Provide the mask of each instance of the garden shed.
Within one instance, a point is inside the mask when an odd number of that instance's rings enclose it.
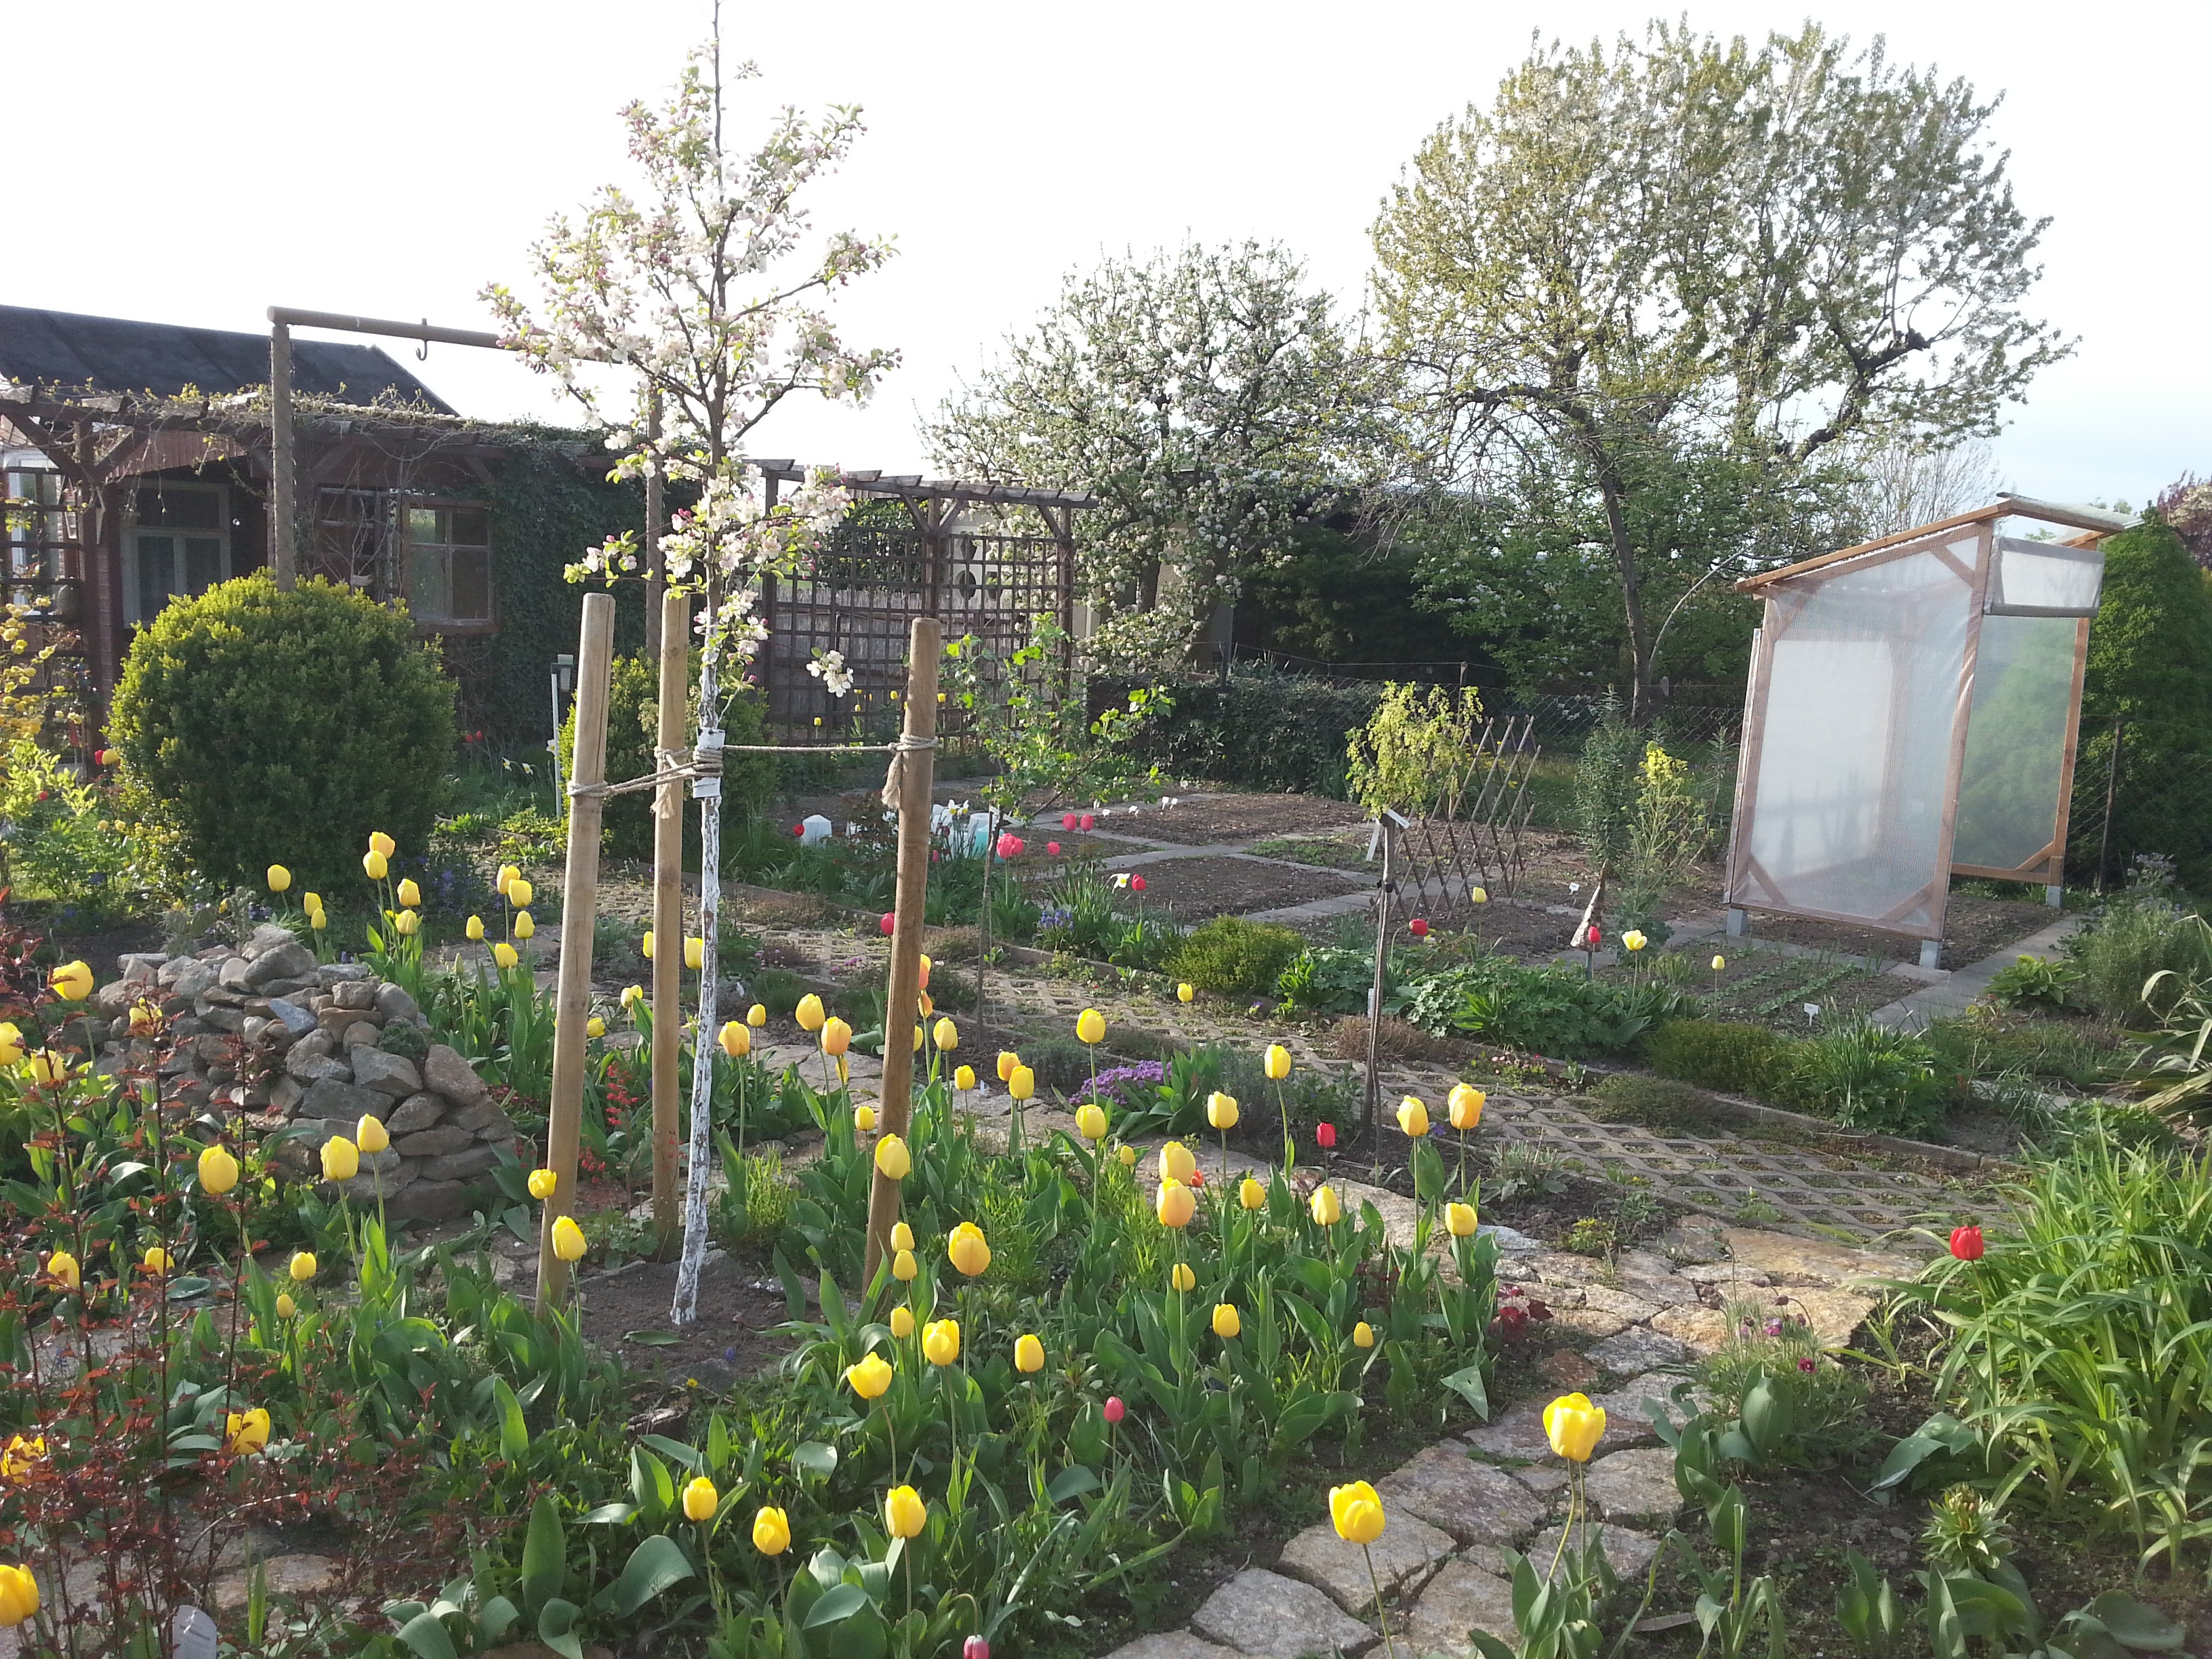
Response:
[[[2101,540],[2130,522],[2105,511],[2003,495],[1988,506],[1749,578],[1736,586],[1764,601],[1764,619],[1754,637],[1725,895],[1729,933],[1742,933],[1750,910],[1848,923],[1918,939],[1923,966],[1938,965],[1949,877],[1959,874],[2043,884],[2052,904],[2060,897],[2083,672],[2102,576]]]

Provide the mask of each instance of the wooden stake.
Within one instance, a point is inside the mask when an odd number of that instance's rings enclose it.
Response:
[[[652,970],[653,1032],[651,1061],[653,1214],[658,1252],[665,1260],[678,1243],[678,1194],[675,1183],[679,1093],[682,1088],[679,1048],[684,1015],[681,979],[684,935],[682,884],[684,785],[672,779],[655,786],[653,928],[657,944]],[[684,595],[668,592],[662,596],[659,621],[657,758],[683,751],[689,724],[688,605]]]
[[[296,522],[296,478],[292,401],[291,339],[288,324],[273,323],[270,336],[271,384],[271,487],[270,533],[270,563],[278,589],[289,592],[295,586],[297,561]]]
[[[1387,811],[1378,818],[1382,858],[1381,880],[1377,891],[1377,927],[1374,969],[1369,1007],[1369,1029],[1365,1059],[1363,1118],[1364,1133],[1370,1146],[1375,1146],[1378,1130],[1379,1073],[1379,1030],[1386,984],[1395,881],[1395,825]]]
[[[585,597],[578,661],[571,800],[568,820],[548,1134],[548,1166],[557,1178],[555,1194],[542,1206],[537,1303],[541,1311],[561,1306],[567,1299],[570,1267],[556,1256],[551,1242],[555,1222],[572,1212],[577,1172],[588,1002],[593,946],[598,871],[604,799],[596,788],[604,782],[614,601],[609,593]]]
[[[909,1127],[915,1056],[910,1042],[911,1024],[920,1018],[921,961],[929,854],[934,750],[923,748],[906,751],[899,805],[897,871],[890,967],[885,1006],[879,1124],[882,1133],[906,1136]],[[942,623],[935,617],[916,617],[911,622],[904,732],[910,739],[936,738]],[[901,1184],[877,1172],[872,1177],[863,1288],[872,1285],[900,1213]]]

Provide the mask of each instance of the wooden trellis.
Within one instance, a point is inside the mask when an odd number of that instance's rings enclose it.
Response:
[[[1534,801],[1529,786],[1541,750],[1534,735],[1534,715],[1492,719],[1484,727],[1466,767],[1457,774],[1451,793],[1398,833],[1395,880],[1401,900],[1433,921],[1459,920],[1472,915],[1479,902],[1471,896],[1480,889],[1488,898],[1510,896],[1523,874],[1522,836]]]

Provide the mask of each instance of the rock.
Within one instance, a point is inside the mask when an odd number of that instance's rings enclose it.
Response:
[[[1534,1494],[1547,1498],[1565,1490],[1570,1483],[1570,1474],[1564,1466],[1557,1462],[1531,1464],[1516,1468],[1509,1472],[1513,1479]]]
[[[1911,1278],[1918,1273],[1918,1264],[1907,1256],[1859,1249],[1759,1230],[1727,1229],[1724,1237],[1732,1262],[1771,1275],[1774,1280],[1838,1286],[1850,1285],[1869,1278]]]
[[[471,1149],[434,1158],[425,1161],[422,1173],[426,1179],[441,1182],[465,1182],[487,1172],[497,1164],[497,1155],[490,1146],[480,1145]]]
[[[97,988],[90,999],[92,1006],[100,1012],[111,1018],[126,1012],[142,988],[125,981],[116,981]]]
[[[350,1139],[360,1117],[366,1115],[379,1116],[390,1107],[390,1097],[336,1078],[325,1077],[311,1085],[293,1115],[298,1120],[323,1119],[345,1126],[340,1131]]]
[[[1658,1251],[1674,1263],[1713,1262],[1726,1254],[1723,1230],[1720,1223],[1705,1217],[1685,1216],[1673,1222],[1655,1243]]]
[[[133,952],[123,954],[118,959],[118,968],[125,981],[136,984],[153,979],[161,967],[169,958],[161,952]]]
[[[294,1040],[302,1038],[316,1030],[318,1023],[314,1015],[291,1000],[282,998],[271,998],[268,1003],[269,1017],[279,1022]]]
[[[350,1069],[343,1061],[297,1045],[286,1055],[284,1070],[289,1076],[307,1085],[327,1080],[345,1083],[350,1081]]]
[[[393,1149],[405,1158],[428,1158],[464,1151],[477,1145],[477,1136],[466,1130],[449,1126],[431,1128],[396,1137],[392,1143]]]
[[[226,1034],[213,1032],[190,1039],[191,1052],[204,1064],[212,1064],[227,1060],[231,1052],[230,1038]]]
[[[304,975],[312,975],[317,964],[311,951],[287,935],[285,941],[254,957],[245,971],[244,983],[258,988],[281,979],[297,979]]]
[[[1316,1584],[1347,1611],[1359,1616],[1371,1607],[1375,1593],[1370,1577],[1370,1563],[1386,1595],[1405,1583],[1422,1579],[1433,1566],[1453,1553],[1453,1540],[1439,1529],[1410,1516],[1392,1516],[1383,1534],[1367,1551],[1342,1539],[1329,1522],[1318,1523],[1297,1534],[1283,1547],[1278,1564],[1279,1570]]]
[[[1462,1545],[1513,1543],[1528,1535],[1545,1519],[1547,1507],[1505,1473],[1448,1444],[1428,1448],[1376,1484],[1389,1516],[1409,1516],[1447,1532]]]
[[[243,954],[249,957],[256,957],[295,941],[295,935],[283,924],[271,921],[258,925],[247,940]]]
[[[264,1016],[241,1014],[240,1034],[249,1046],[258,1046],[264,1034],[272,1030],[281,1033],[284,1030],[281,1025]]]
[[[376,985],[366,979],[340,983],[331,988],[331,1002],[337,1007],[365,1012],[375,1006]]]
[[[1528,1401],[1514,1407],[1493,1421],[1469,1431],[1464,1437],[1468,1443],[1490,1456],[1529,1461],[1548,1458],[1553,1455],[1541,1419],[1546,1401]]]
[[[287,1074],[277,1078],[269,1091],[270,1109],[283,1116],[289,1117],[305,1095],[306,1086],[298,1079]]]
[[[390,1200],[408,1188],[417,1178],[413,1167],[394,1158],[394,1168],[371,1172],[368,1167],[374,1160],[365,1155],[362,1159],[363,1172],[334,1188],[353,1202],[367,1207],[382,1202],[388,1207]],[[379,1156],[390,1158],[390,1153]]]
[[[1552,1328],[1561,1333],[1571,1333],[1587,1340],[1600,1340],[1614,1335],[1628,1328],[1630,1322],[1615,1315],[1583,1308],[1553,1310]]]
[[[404,988],[396,983],[386,982],[379,986],[375,993],[374,1005],[378,1013],[386,1020],[400,1019],[413,1021],[422,1018],[419,1005]]]
[[[331,1038],[334,1048],[345,1047],[345,1034],[355,1026],[362,1024],[362,1015],[364,1011],[348,1009],[331,1002],[317,1011],[317,1020],[321,1032]]]
[[[1605,1285],[1594,1284],[1584,1286],[1583,1291],[1583,1307],[1616,1316],[1626,1323],[1638,1323],[1650,1320],[1663,1305]]]
[[[234,1008],[211,1006],[204,1011],[202,1018],[217,1031],[233,1034],[246,1035],[251,1042],[251,1034],[246,1033],[246,1017]]]
[[[263,1564],[264,1583],[270,1596],[306,1596],[330,1589],[338,1583],[342,1568],[337,1560],[319,1554],[304,1553],[276,1556]],[[244,1607],[249,1598],[252,1568],[226,1573],[215,1580],[214,1598],[218,1611],[234,1612]]]
[[[1607,1373],[1571,1349],[1554,1350],[1540,1364],[1540,1370],[1547,1381],[1563,1390],[1584,1391],[1604,1380]]]
[[[384,1109],[389,1109],[390,1102],[403,1099],[422,1091],[422,1081],[415,1066],[407,1060],[372,1047],[358,1047],[349,1051],[354,1076],[358,1085],[389,1097]]]
[[[1698,1304],[1700,1299],[1698,1285],[1674,1271],[1673,1264],[1662,1255],[1645,1250],[1624,1251],[1615,1259],[1620,1279],[1613,1294],[1624,1292],[1647,1304],[1665,1306]]]
[[[456,1219],[471,1212],[471,1206],[465,1182],[418,1178],[386,1204],[387,1218],[397,1220],[442,1221]]]
[[[233,957],[222,964],[217,975],[217,984],[220,988],[235,992],[247,988],[249,984],[246,975],[249,963],[246,957]]]
[[[276,979],[269,981],[258,988],[266,996],[294,997],[309,989],[314,982],[309,979]]]
[[[1184,1630],[1168,1633],[1146,1635],[1114,1650],[1106,1659],[1233,1659],[1237,1650],[1214,1644]]]
[[[476,1132],[495,1130],[501,1125],[512,1126],[499,1105],[487,1100],[464,1109],[453,1114],[453,1121],[457,1126]]]
[[[1674,1454],[1671,1448],[1659,1447],[1618,1451],[1595,1460],[1589,1465],[1584,1479],[1584,1491],[1608,1521],[1664,1522],[1671,1520],[1683,1503],[1673,1476]]]
[[[1668,1309],[1653,1320],[1653,1328],[1681,1344],[1692,1355],[1702,1358],[1717,1351],[1726,1341],[1729,1322],[1723,1312],[1715,1309],[1680,1307]]]
[[[1259,1659],[1301,1659],[1311,1654],[1363,1653],[1378,1639],[1369,1627],[1343,1613],[1319,1589],[1262,1569],[1243,1570],[1213,1592],[1192,1619],[1192,1629],[1201,1636]]]
[[[366,979],[370,975],[366,965],[359,963],[332,963],[319,966],[315,976],[317,983],[326,988],[335,988],[337,984]]]
[[[340,1043],[349,1052],[362,1048],[375,1048],[381,1036],[380,1028],[368,1021],[357,1019],[340,1032]]]
[[[1688,1356],[1685,1346],[1675,1339],[1645,1327],[1632,1327],[1595,1345],[1587,1351],[1587,1358],[1615,1374],[1635,1375],[1660,1366],[1681,1363]]]
[[[515,1139],[518,1133],[511,1120],[501,1113],[491,1121],[480,1125],[475,1131],[478,1139],[487,1143],[496,1143]]]
[[[1637,1595],[1635,1588],[1659,1549],[1658,1540],[1621,1526],[1577,1522],[1573,1540],[1567,1547],[1570,1556],[1584,1549],[1589,1537],[1596,1537],[1608,1565],[1618,1577],[1628,1582],[1632,1598]],[[1553,1559],[1559,1553],[1563,1527],[1555,1525],[1535,1537],[1525,1552],[1540,1578],[1548,1578]],[[1565,1577],[1570,1564],[1562,1561],[1560,1577]]]
[[[175,980],[170,983],[172,996],[191,1002],[218,983],[218,969],[202,963],[188,961],[184,964]]]
[[[1607,1427],[1602,1445],[1612,1450],[1657,1443],[1657,1434],[1645,1401],[1656,1400],[1664,1406],[1671,1419],[1680,1422],[1702,1407],[1705,1396],[1698,1391],[1692,1390],[1687,1406],[1674,1401],[1672,1391],[1687,1380],[1677,1375],[1652,1370],[1629,1381],[1617,1389],[1593,1396],[1593,1402],[1607,1412]]]
[[[425,1091],[410,1095],[399,1104],[385,1121],[387,1132],[397,1137],[430,1128],[437,1124],[447,1110],[447,1103],[440,1096]]]
[[[1472,1629],[1518,1647],[1518,1637],[1513,1617],[1510,1582],[1467,1560],[1455,1560],[1445,1566],[1425,1588],[1394,1632],[1406,1653],[1424,1656],[1449,1656],[1449,1659],[1467,1659],[1479,1652],[1468,1637]]]
[[[469,1107],[487,1102],[489,1091],[466,1060],[447,1044],[431,1044],[423,1060],[422,1072],[426,1086],[459,1105]]]
[[[1478,1237],[1486,1237],[1495,1239],[1501,1255],[1528,1255],[1542,1251],[1545,1247],[1540,1242],[1512,1228],[1492,1224],[1481,1224],[1478,1228]]]

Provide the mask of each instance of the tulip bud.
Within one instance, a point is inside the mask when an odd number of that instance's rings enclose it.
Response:
[[[1031,1067],[1024,1065],[1015,1067],[1008,1081],[1010,1097],[1018,1102],[1027,1101],[1035,1095],[1035,1075]]]
[[[511,884],[520,878],[520,872],[517,866],[510,864],[500,867],[495,883],[495,890],[505,897]]]
[[[1014,1070],[1020,1065],[1018,1055],[1012,1051],[1001,1051],[997,1057],[996,1073],[1001,1083],[1009,1082]]]
[[[698,971],[703,967],[705,944],[703,938],[688,938],[685,942],[685,968],[692,971]]]
[[[1223,1303],[1216,1304],[1212,1314],[1212,1327],[1216,1335],[1224,1340],[1237,1338],[1241,1333],[1241,1315],[1234,1304]]]
[[[228,1193],[236,1185],[240,1174],[240,1165],[234,1156],[222,1146],[211,1146],[200,1152],[198,1161],[198,1174],[202,1188],[212,1196],[221,1196]]]
[[[1126,1405],[1118,1396],[1109,1396],[1103,1404],[1103,1414],[1106,1422],[1110,1425],[1118,1425],[1123,1420],[1126,1414]]]
[[[1188,982],[1181,982],[1176,988],[1176,994],[1179,1001],[1185,1004],[1190,1004],[1194,999],[1194,987]]]
[[[81,1285],[81,1266],[76,1257],[68,1251],[57,1249],[50,1254],[46,1268],[49,1275],[71,1290],[78,1289]]]
[[[173,1259],[167,1250],[158,1244],[148,1247],[142,1257],[142,1265],[146,1271],[159,1275],[166,1275],[174,1267]]]
[[[1372,1486],[1364,1480],[1329,1489],[1328,1500],[1332,1522],[1339,1535],[1346,1541],[1367,1547],[1380,1538],[1387,1524],[1382,1502]]]
[[[1156,1213],[1160,1223],[1170,1229],[1179,1230],[1188,1225],[1195,1214],[1195,1195],[1189,1188],[1175,1180],[1165,1180],[1159,1184],[1156,1202]]]
[[[1158,1168],[1162,1179],[1188,1183],[1196,1168],[1196,1160],[1189,1150],[1179,1142],[1171,1140],[1164,1144],[1158,1155]]]
[[[532,902],[534,896],[533,884],[519,877],[508,884],[505,894],[511,908],[516,909],[527,909]]]
[[[1288,1050],[1281,1044],[1273,1044],[1266,1050],[1263,1063],[1265,1075],[1271,1080],[1281,1081],[1289,1076],[1291,1069],[1291,1057]]]
[[[1478,1231],[1478,1213],[1473,1206],[1459,1202],[1452,1202],[1446,1206],[1446,1221],[1449,1232],[1455,1239],[1472,1237]]]
[[[358,1174],[359,1162],[358,1149],[354,1142],[343,1136],[331,1136],[323,1144],[320,1153],[320,1162],[325,1180],[340,1183],[352,1178]]]
[[[535,928],[533,918],[528,910],[520,910],[514,915],[512,925],[513,937],[527,941],[534,936]]]
[[[792,1534],[785,1510],[772,1506],[763,1506],[757,1512],[751,1532],[752,1541],[757,1552],[772,1557],[779,1555],[789,1547]]]
[[[1103,1014],[1094,1008],[1085,1008],[1079,1017],[1076,1025],[1076,1034],[1079,1041],[1088,1045],[1096,1045],[1103,1041],[1107,1029]]]
[[[1239,1200],[1241,1206],[1248,1211],[1256,1211],[1263,1207],[1267,1200],[1267,1189],[1256,1178],[1247,1176],[1241,1183],[1239,1188]]]
[[[893,1273],[895,1277],[902,1282],[911,1282],[918,1274],[918,1260],[912,1248],[900,1248],[896,1251],[893,1262]]]
[[[362,862],[365,873],[371,881],[381,881],[386,875],[389,869],[386,855],[372,850],[363,855]]]
[[[689,1481],[683,1490],[682,1506],[685,1517],[696,1522],[703,1522],[714,1517],[719,1503],[719,1494],[713,1480],[701,1474]]]
[[[52,988],[60,998],[71,1002],[81,1001],[88,997],[94,988],[94,975],[88,965],[80,960],[71,962],[52,970],[49,981]]]
[[[289,1292],[280,1292],[275,1302],[275,1309],[280,1317],[289,1320],[296,1316],[297,1309],[295,1302]]]
[[[1237,1124],[1239,1115],[1238,1102],[1224,1092],[1216,1091],[1209,1096],[1206,1106],[1206,1115],[1209,1125],[1218,1131],[1224,1133]]]
[[[513,945],[504,941],[498,941],[493,947],[493,958],[496,966],[502,970],[512,969],[519,964],[520,959],[519,953]]]
[[[365,1115],[357,1121],[356,1139],[361,1152],[374,1154],[386,1151],[390,1145],[389,1136],[382,1122],[373,1115]]]
[[[747,1011],[746,1022],[750,1028],[758,1029],[764,1026],[768,1018],[768,1012],[763,1004],[756,1003]]]
[[[1107,1116],[1103,1108],[1097,1102],[1087,1102],[1078,1108],[1075,1117],[1078,1131],[1085,1139],[1096,1143],[1104,1137],[1108,1130]]]
[[[744,1058],[749,1055],[751,1038],[750,1028],[739,1020],[730,1020],[722,1026],[718,1038],[725,1054],[733,1060]]]
[[[527,1188],[532,1197],[542,1202],[553,1197],[557,1190],[558,1183],[557,1173],[551,1169],[541,1167],[532,1170],[527,1178]]]
[[[403,907],[417,908],[422,904],[421,891],[416,883],[411,878],[403,878],[398,885],[396,894],[398,902]]]
[[[1342,1218],[1341,1202],[1334,1188],[1325,1184],[1316,1188],[1310,1202],[1310,1210],[1314,1220],[1323,1226],[1332,1226]]]
[[[583,1231],[572,1216],[562,1215],[556,1220],[551,1231],[551,1240],[556,1257],[565,1262],[572,1263],[582,1258],[588,1247]]]
[[[654,957],[654,934],[653,930],[648,929],[644,932],[641,945],[641,953],[644,958],[649,961]]]
[[[472,941],[480,941],[485,937],[485,928],[482,915],[471,915],[468,919],[465,929],[467,939]]]
[[[1173,1290],[1179,1292],[1188,1292],[1195,1288],[1196,1281],[1194,1272],[1188,1263],[1178,1261],[1172,1265],[1170,1274],[1170,1284]]]
[[[949,1052],[956,1050],[958,1045],[957,1030],[954,1021],[950,1017],[939,1018],[933,1029],[933,1040],[939,1052]]]
[[[884,1504],[885,1528],[894,1537],[903,1539],[915,1537],[921,1532],[927,1522],[927,1505],[912,1486],[902,1486],[893,1489],[887,1494]]]
[[[1486,1093],[1464,1084],[1454,1085],[1448,1098],[1448,1109],[1450,1124],[1456,1130],[1466,1133],[1479,1127],[1486,1100]]]
[[[979,1276],[988,1268],[991,1253],[983,1233],[975,1223],[963,1221],[954,1228],[948,1240],[947,1258],[960,1273],[969,1278]]]
[[[267,868],[266,876],[267,885],[271,891],[281,894],[289,890],[292,884],[292,874],[287,867],[280,864],[272,864]]]
[[[908,1146],[900,1136],[886,1133],[877,1142],[874,1153],[875,1166],[881,1175],[892,1181],[902,1181],[911,1170],[912,1162]]]
[[[902,1304],[893,1308],[890,1316],[889,1326],[894,1338],[902,1340],[912,1336],[915,1328],[915,1318],[910,1308]],[[901,1252],[910,1261],[911,1252]]]
[[[587,1019],[586,1026],[586,1034],[588,1038],[596,1039],[604,1037],[606,1030],[605,1019],[596,1014]]]
[[[1352,1340],[1355,1346],[1363,1350],[1370,1349],[1375,1346],[1376,1337],[1372,1327],[1365,1320],[1357,1322],[1352,1334]]]
[[[811,993],[800,1000],[795,1007],[794,1015],[796,1021],[804,1030],[816,1032],[822,1030],[826,1022],[827,1016],[820,997]]]
[[[1402,1133],[1410,1138],[1419,1139],[1430,1133],[1431,1124],[1425,1103],[1416,1097],[1408,1096],[1403,1098],[1397,1110],[1396,1116]]]
[[[853,1119],[856,1133],[872,1133],[877,1125],[877,1115],[873,1108],[868,1104],[863,1103],[854,1108]]]
[[[386,833],[380,831],[372,833],[369,838],[369,848],[383,858],[388,860],[396,854],[396,842]]]
[[[941,1367],[950,1366],[958,1360],[961,1345],[961,1332],[957,1319],[948,1318],[927,1324],[923,1329],[922,1342],[925,1357],[933,1364]]]
[[[1041,1340],[1034,1334],[1024,1334],[1015,1342],[1014,1362],[1018,1370],[1024,1373],[1033,1374],[1042,1370],[1045,1363],[1045,1353]]]

